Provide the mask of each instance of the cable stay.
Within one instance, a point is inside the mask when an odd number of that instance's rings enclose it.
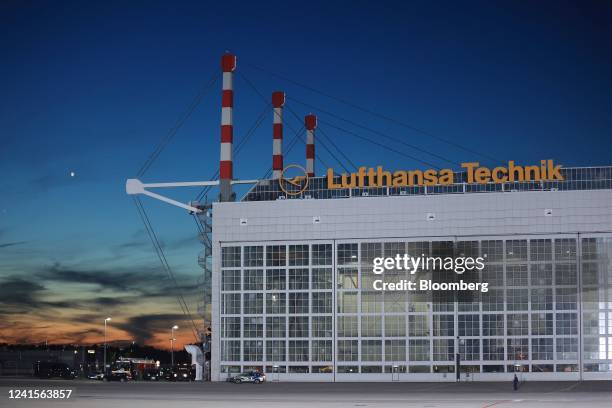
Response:
[[[174,286],[177,291],[177,301],[182,312],[190,321],[192,326],[192,333],[196,341],[199,341],[197,327],[194,321],[188,306],[183,296],[173,271],[168,262],[163,249],[159,241],[144,207],[142,203],[138,197],[133,197],[137,210],[157,255],[168,277],[174,285]]]
[[[502,161],[484,153],[480,152],[437,135],[389,116],[375,112],[370,109],[360,106],[354,103],[320,90],[308,85],[299,82],[280,74],[275,73],[269,70],[254,64],[246,62],[245,65],[265,73],[269,75],[280,79],[317,94],[336,101],[352,108],[403,127],[410,130],[432,138],[469,153],[485,158],[493,163],[502,163]]]
[[[352,131],[335,125],[325,121],[319,119],[319,123],[324,123],[325,125],[346,133],[360,139],[368,142],[400,155],[421,163],[438,170],[441,168],[436,165],[429,162],[425,161],[401,151],[395,149],[385,144],[376,141],[358,134]]]
[[[292,97],[286,97],[302,105],[315,109],[316,111],[330,116],[372,133],[398,143],[410,148],[426,154],[453,165],[460,167],[460,163],[449,159],[445,157],[409,143],[399,138],[392,136],[358,123],[326,110],[317,107],[311,104],[304,102]]]
[[[252,89],[262,100],[266,106],[271,106],[271,105],[261,92],[257,88],[243,73],[239,73],[240,76]],[[346,167],[337,158],[326,145],[319,140],[319,141],[326,151],[347,171]],[[320,157],[320,155],[315,154],[316,159],[326,168],[329,168]],[[301,118],[290,109],[289,109],[291,113],[295,116],[299,123],[302,121]],[[296,133],[306,145],[306,141],[302,138],[301,134]],[[287,127],[288,127],[295,132],[295,130],[286,122]]]
[[[319,127],[318,134],[322,135],[345,159],[356,171],[357,167],[344,153],[333,141],[333,140],[326,135],[325,132],[321,132]],[[342,168],[347,172],[350,172],[346,166],[343,163],[325,144],[322,139],[318,140],[328,153],[333,157],[335,161],[339,163]],[[299,121],[300,119],[296,112],[288,106],[287,108],[292,115]]]
[[[237,158],[240,152],[250,138],[263,122],[266,114],[270,111],[271,107],[266,105],[248,131],[238,144],[234,153],[234,157]],[[208,193],[213,186],[207,186],[200,192],[196,198],[196,201],[201,201]],[[215,179],[219,176],[219,170],[217,170],[210,179],[211,181]]]
[[[173,128],[164,136],[157,146],[144,163],[136,174],[136,178],[141,178],[159,156],[165,148],[175,136],[177,133],[190,117],[203,99],[206,93],[214,84],[219,79],[219,74],[215,74],[204,86],[192,101],[189,106]]]

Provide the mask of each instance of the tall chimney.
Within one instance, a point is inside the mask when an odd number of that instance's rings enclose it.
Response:
[[[283,115],[283,107],[285,103],[285,93],[280,91],[272,92],[273,120],[273,170],[272,179],[279,179],[283,169],[283,156],[282,152],[283,130],[282,113]]]
[[[233,175],[233,72],[236,67],[236,57],[228,53],[222,56],[221,65],[223,74],[222,85],[221,133],[220,170],[220,190],[219,201],[224,202],[233,201],[233,196],[231,182]]]
[[[314,114],[310,114],[305,117],[306,139],[306,172],[309,177],[315,177],[314,162],[315,155],[314,136],[314,131],[317,126],[317,118]]]

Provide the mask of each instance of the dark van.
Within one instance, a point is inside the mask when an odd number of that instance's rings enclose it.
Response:
[[[52,378],[54,377],[66,379],[74,379],[76,375],[74,371],[71,367],[64,363],[58,362],[43,362],[39,361],[34,364],[34,376],[40,378]]]

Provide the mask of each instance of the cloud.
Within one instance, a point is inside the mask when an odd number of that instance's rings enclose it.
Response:
[[[130,317],[125,323],[114,323],[115,326],[127,332],[134,338],[137,343],[143,344],[153,339],[156,334],[169,332],[171,325],[177,324],[181,327],[191,327],[191,321],[185,316],[181,314],[147,314]]]
[[[97,285],[102,288],[122,291],[141,290],[147,286],[156,285],[164,276],[158,270],[154,274],[150,269],[144,268],[134,268],[122,271],[108,270],[85,270],[74,268],[69,268],[62,266],[59,262],[45,268],[37,274],[37,277],[43,280],[59,282],[89,284]]]
[[[18,245],[22,245],[27,243],[27,241],[18,241],[14,242],[0,243],[0,249],[14,246]]]
[[[45,290],[44,286],[38,283],[15,277],[9,277],[0,283],[0,303],[11,306],[15,306],[36,307],[39,303],[37,296],[38,293]]]
[[[151,242],[144,229],[141,229],[132,235],[131,239],[114,246],[111,249],[115,255],[130,253],[136,251],[153,252],[154,250]],[[196,246],[201,246],[196,235],[194,234],[189,234],[185,236],[168,240],[159,239],[159,242],[162,249],[170,251],[179,250]]]
[[[136,266],[125,268],[107,268],[91,269],[54,263],[27,271],[27,275],[13,275],[0,279],[0,321],[12,323],[0,336],[15,342],[19,337],[37,339],[42,335],[48,336],[43,329],[27,334],[27,329],[19,322],[53,322],[55,326],[75,326],[56,333],[57,340],[68,339],[73,342],[94,341],[97,335],[95,331],[102,309],[119,317],[119,322],[113,321],[113,326],[124,330],[141,344],[159,342],[162,334],[174,324],[186,328],[191,326],[191,321],[181,314],[153,314],[169,307],[173,312],[176,308],[174,301],[178,293],[183,296],[194,312],[194,301],[203,291],[195,276],[176,274],[176,283],[158,266]],[[155,304],[161,306],[142,310],[137,310],[139,304]],[[70,287],[70,297],[62,297],[65,287]],[[150,314],[133,316],[144,311]],[[81,290],[78,285],[83,285]]]

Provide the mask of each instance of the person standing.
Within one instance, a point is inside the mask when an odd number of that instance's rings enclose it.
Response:
[[[513,383],[513,387],[514,391],[517,391],[518,389],[518,385],[519,381],[517,376],[518,375],[514,374]]]

